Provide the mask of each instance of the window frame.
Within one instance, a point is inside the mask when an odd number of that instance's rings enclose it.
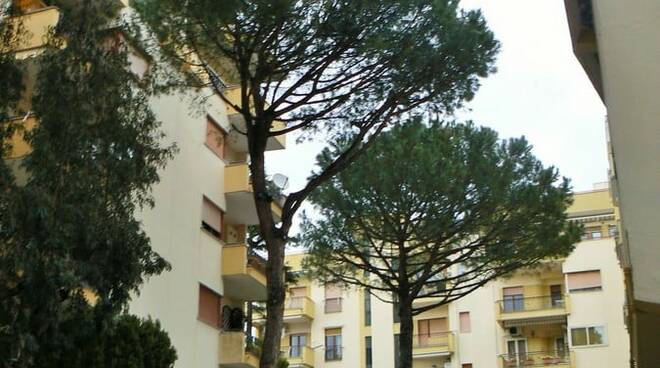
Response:
[[[341,361],[343,358],[342,344],[343,340],[342,336],[344,331],[340,328],[326,328],[324,331],[324,360],[329,362],[332,361]],[[329,330],[333,330],[335,329],[339,329],[341,333],[337,333],[329,334],[326,332]],[[329,344],[329,337],[333,344]],[[328,353],[332,350],[332,354]],[[336,343],[339,342],[339,344]],[[329,348],[332,347],[332,349]]]
[[[568,337],[570,344],[570,348],[576,348],[580,349],[585,348],[589,348],[604,347],[609,345],[609,340],[607,324],[594,324],[590,325],[586,325],[574,326],[569,327],[568,332]],[[589,336],[589,328],[597,328],[599,327],[603,329],[603,342],[600,344],[591,344]],[[573,330],[577,330],[581,329],[585,330],[587,342],[587,344],[583,345],[574,345],[573,338]]]

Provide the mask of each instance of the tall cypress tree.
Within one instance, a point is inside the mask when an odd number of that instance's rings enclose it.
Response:
[[[136,292],[146,277],[158,274],[169,267],[168,263],[150,248],[150,241],[136,217],[138,211],[153,204],[149,188],[159,180],[158,172],[173,154],[174,147],[162,145],[159,124],[149,106],[149,91],[142,88],[139,78],[130,71],[126,49],[118,36],[116,2],[111,0],[49,2],[59,7],[62,16],[50,35],[50,46],[35,62],[39,69],[30,107],[39,123],[24,136],[33,149],[21,162],[29,177],[24,185],[7,185],[4,191],[0,263],[2,267],[0,274],[0,341],[7,344],[0,357],[0,366],[23,367],[48,361],[55,362],[78,342],[73,335],[84,336],[78,329],[87,327],[100,334],[106,331],[112,319],[125,308],[132,292]],[[85,296],[88,291],[95,295],[93,307]],[[90,323],[81,324],[73,323],[80,318],[91,319]]]

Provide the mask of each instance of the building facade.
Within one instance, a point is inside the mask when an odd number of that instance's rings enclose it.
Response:
[[[607,188],[576,194],[574,203],[569,210],[569,219],[585,224],[584,238],[567,258],[546,261],[537,268],[521,270],[507,278],[495,280],[464,298],[414,317],[413,362],[414,368],[433,368],[580,367],[625,367],[629,358],[629,343],[621,311],[625,303],[623,273],[616,258],[617,210],[610,200],[609,192]],[[303,279],[290,288],[287,301],[282,351],[288,357],[291,367],[396,368],[397,342],[399,326],[392,306],[363,289],[343,289]],[[304,254],[292,254],[286,259],[293,269],[300,269]]]
[[[621,235],[618,247],[619,258],[625,274],[627,300],[625,313],[631,339],[631,367],[660,367],[660,351],[657,347],[660,336],[660,248],[657,241],[660,231],[653,213],[660,207],[660,171],[657,166],[660,155],[660,105],[657,101],[657,92],[660,87],[660,28],[657,23],[660,16],[660,3],[656,0],[637,0],[632,2],[616,0],[565,0],[568,23],[575,55],[607,108],[608,149],[612,195],[621,212]]]
[[[164,145],[175,143],[178,149],[177,154],[160,173],[161,181],[152,188],[155,207],[143,211],[139,216],[155,250],[172,265],[172,269],[148,280],[129,304],[130,313],[159,320],[163,328],[169,335],[178,355],[177,367],[200,367],[258,368],[258,349],[254,341],[244,334],[244,311],[247,302],[266,300],[266,281],[263,259],[251,252],[246,242],[246,227],[258,223],[249,175],[249,160],[246,137],[233,128],[245,125],[240,114],[226,105],[221,98],[209,89],[200,93],[209,97],[197,106],[191,107],[192,96],[181,92],[152,98],[151,108],[162,123],[161,129],[165,134]],[[27,63],[37,60],[46,43],[45,34],[57,24],[62,14],[56,6],[49,6],[38,0],[15,0],[22,13],[14,19],[21,22],[30,36],[16,46],[16,57]],[[152,58],[131,47],[130,42],[122,39],[129,52],[131,70],[139,77],[148,72]],[[12,140],[13,146],[7,160],[17,163],[32,150],[24,141],[22,132],[17,132]],[[268,150],[285,149],[286,136],[269,137]],[[240,89],[228,85],[224,95],[240,106]],[[18,116],[28,130],[38,124],[38,116]],[[126,0],[116,1],[120,12],[131,12]],[[272,210],[277,219],[281,213],[279,203],[273,203]],[[31,94],[29,82],[27,95]]]

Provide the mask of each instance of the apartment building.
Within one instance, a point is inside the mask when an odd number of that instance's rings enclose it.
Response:
[[[467,368],[552,367],[558,368],[625,367],[629,358],[629,345],[623,317],[624,295],[623,273],[616,258],[616,246],[618,210],[611,202],[608,189],[604,188],[575,194],[575,204],[568,210],[570,219],[584,224],[585,230],[582,240],[567,258],[555,260],[548,260],[536,268],[521,270],[509,277],[493,281],[461,300],[430,310],[414,318],[413,361],[415,368]],[[397,344],[399,325],[392,305],[363,289],[340,289],[333,285],[322,285],[304,278],[290,288],[286,305],[284,334],[281,347],[292,367],[343,368],[396,368]],[[304,254],[290,254],[286,260],[293,269],[300,269]]]
[[[660,233],[654,214],[660,206],[660,171],[657,166],[660,155],[660,105],[657,98],[657,92],[660,86],[660,28],[657,23],[660,16],[660,2],[653,0],[624,1],[616,0],[565,0],[569,28],[575,55],[607,108],[611,190],[616,204],[621,210],[621,235],[618,247],[619,258],[625,273],[627,302],[625,314],[631,338],[632,357],[631,367],[660,367],[660,351],[657,347],[660,336],[660,248],[657,241]]]
[[[160,174],[162,179],[153,189],[155,207],[140,214],[145,230],[151,239],[153,249],[171,263],[172,270],[148,280],[129,305],[130,313],[157,318],[168,333],[178,354],[177,367],[237,367],[258,368],[258,352],[252,340],[246,338],[243,329],[245,302],[266,299],[266,281],[263,259],[250,251],[246,243],[246,226],[258,223],[249,176],[247,139],[231,127],[245,125],[241,115],[225,105],[221,98],[210,91],[203,91],[209,97],[204,104],[191,109],[189,95],[171,94],[151,99],[151,106],[160,121],[166,137],[164,143],[176,143],[179,150],[175,157]],[[48,6],[38,0],[21,0],[19,4],[23,12],[19,19],[31,36],[17,46],[17,56],[27,62],[37,57],[45,44],[44,34],[59,21],[61,15],[58,7]],[[132,71],[139,77],[148,71],[151,59],[132,48],[130,58]],[[21,133],[17,133],[9,159],[18,161],[32,149],[24,143]],[[286,136],[270,137],[267,150],[285,149]],[[240,106],[240,90],[229,85],[225,95]],[[38,116],[21,117],[28,129],[38,124]],[[273,203],[272,209],[276,219],[282,213],[278,203]],[[129,11],[127,1],[116,1],[123,11]]]

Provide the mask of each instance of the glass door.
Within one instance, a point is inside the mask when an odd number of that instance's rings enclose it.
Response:
[[[303,347],[306,346],[306,336],[304,335],[291,335],[290,338],[290,357],[294,358],[301,357],[302,353]]]
[[[507,346],[508,362],[507,367],[519,367],[524,366],[525,362],[527,358],[527,344],[526,339],[513,339],[507,341]]]

